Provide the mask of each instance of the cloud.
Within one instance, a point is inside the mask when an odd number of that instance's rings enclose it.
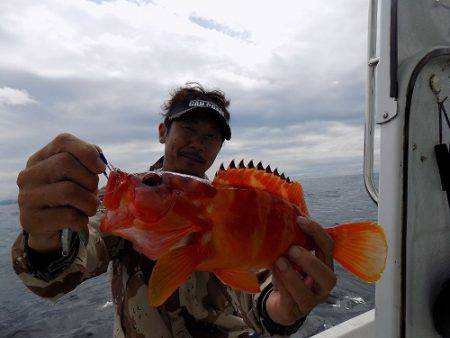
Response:
[[[331,122],[313,121],[281,128],[265,127],[241,129],[237,131],[240,136],[238,140],[233,140],[225,146],[217,162],[210,172],[211,173],[218,169],[221,160],[226,166],[233,158],[237,161],[244,159],[246,163],[250,160],[260,161],[265,165],[270,165],[272,169],[276,167],[287,175],[295,178],[306,177],[316,177],[354,173],[355,168],[362,168],[363,130],[360,125],[350,125],[345,123],[333,121]],[[330,172],[330,167],[335,166],[334,170]]]
[[[38,103],[36,101],[31,98],[25,90],[20,90],[7,87],[4,87],[0,88],[0,106],[9,106],[26,105],[34,103]]]
[[[40,1],[0,1],[0,43],[2,47],[0,62],[0,151],[2,161],[0,198],[15,194],[14,176],[23,168],[27,158],[61,132],[70,132],[86,141],[100,145],[112,163],[131,171],[144,169],[161,155],[163,148],[157,141],[156,133],[163,102],[168,99],[170,90],[189,81],[198,81],[208,88],[222,89],[231,100],[232,141],[226,144],[211,172],[224,160],[251,158],[272,164],[289,175],[323,175],[360,172],[362,157],[362,125],[363,121],[367,4],[356,0],[310,2],[289,1],[281,4],[271,2],[230,0],[226,2],[193,0],[187,3],[183,0],[159,1],[124,1],[46,0]]]
[[[228,26],[200,16],[192,15],[188,17],[190,21],[197,24],[202,27],[209,29],[215,30],[231,37],[241,39],[245,41],[250,41],[250,33],[247,31],[241,31],[235,30]]]

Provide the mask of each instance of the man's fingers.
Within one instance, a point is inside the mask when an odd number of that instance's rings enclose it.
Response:
[[[306,235],[310,236],[316,249],[317,257],[307,250],[297,246],[292,247],[288,253],[289,260],[283,256],[278,259],[274,268],[274,276],[276,279],[279,292],[283,299],[291,299],[296,303],[298,310],[301,314],[306,315],[319,303],[325,301],[336,282],[336,276],[332,270],[333,262],[333,240],[319,224],[307,218],[299,217],[297,221],[299,225]]]
[[[313,279],[316,284],[317,288],[316,293],[319,297],[320,300],[325,300],[329,293],[334,287],[336,283],[336,277],[332,270],[319,259],[310,252],[298,246],[293,246],[289,251],[289,257],[295,264],[300,266],[305,273]]]
[[[89,220],[85,214],[72,207],[64,206],[66,207],[59,207],[42,209],[32,212],[28,211],[20,214],[21,223],[26,225],[25,230],[34,235],[45,235],[54,233],[64,228],[70,228],[75,231],[79,231],[86,228]]]
[[[99,179],[97,174],[92,173],[71,154],[67,152],[61,152],[39,162],[35,165],[25,169],[19,174],[17,181],[18,188],[31,188],[47,184],[57,183],[56,182],[68,180],[78,184],[91,192],[97,191]]]
[[[87,168],[92,172],[98,174],[104,171],[106,167],[99,157],[98,148],[79,139],[71,134],[65,133],[58,135],[55,139],[30,157],[26,166],[28,168],[58,153],[67,152],[71,154],[76,158]]]
[[[97,149],[98,153],[103,153],[103,151],[98,145],[92,144],[96,149]]]
[[[315,244],[319,250],[322,254],[317,253],[323,262],[331,268],[333,267],[333,251],[334,243],[330,235],[323,229],[321,225],[309,218],[299,216],[297,219],[298,224],[305,233],[312,238]]]
[[[282,283],[285,289],[298,306],[300,311],[304,315],[306,315],[316,306],[317,302],[316,297],[312,291],[306,286],[301,276],[293,268],[291,264],[286,258],[280,257],[277,261],[275,267],[277,274],[278,272],[279,285]]]
[[[274,270],[272,276],[272,282],[274,286],[274,290],[277,290],[285,301],[289,302],[291,307],[293,305],[294,301],[288,290],[284,287],[283,283],[279,280],[282,278],[277,270]],[[285,305],[288,306],[289,304]]]
[[[334,271],[334,261],[332,256],[330,255],[326,255],[320,250],[315,250],[315,255],[323,262],[333,271]]]
[[[314,286],[314,281],[312,277],[308,275],[304,278],[304,282],[307,287],[312,290]]]
[[[43,251],[52,250],[58,246],[57,236],[60,229],[70,228],[76,231],[86,228],[88,221],[88,216],[92,216],[96,213],[99,203],[97,199],[99,175],[105,170],[106,166],[101,160],[99,154],[100,148],[84,141],[70,134],[65,133],[59,135],[52,141],[34,154],[29,158],[25,169],[20,172],[17,179],[19,190],[18,202],[19,202],[21,226],[30,234],[30,243],[34,242],[33,247]]]
[[[64,206],[71,206],[88,216],[92,216],[96,213],[99,203],[97,197],[92,193],[77,184],[70,181],[64,181],[38,187],[34,189],[30,189],[19,192],[18,200],[21,209],[31,209],[36,210]]]

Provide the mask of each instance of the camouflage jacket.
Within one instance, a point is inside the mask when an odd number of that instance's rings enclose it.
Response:
[[[212,273],[195,271],[186,281],[162,306],[155,308],[149,306],[147,300],[147,285],[154,262],[134,250],[131,243],[119,237],[100,233],[98,227],[106,211],[101,205],[96,215],[90,218],[88,226],[89,230],[89,239],[86,246],[76,235],[72,241],[69,257],[57,256],[47,258],[24,246],[26,233],[20,234],[13,245],[12,250],[13,268],[25,285],[34,293],[55,302],[85,280],[102,274],[108,270],[108,265],[112,262],[111,277],[111,288],[115,308],[114,337],[192,337],[196,338],[207,337],[248,337],[253,330],[262,335],[269,335],[268,331],[261,322],[257,304],[260,294],[252,294],[236,291],[221,283]],[[258,276],[262,289],[271,287],[269,271],[261,271]]]

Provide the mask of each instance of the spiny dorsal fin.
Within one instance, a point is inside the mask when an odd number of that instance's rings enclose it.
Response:
[[[230,164],[226,170],[223,164],[222,164],[216,174],[213,183],[214,186],[222,186],[247,187],[265,191],[275,194],[285,199],[298,206],[304,215],[308,215],[306,204],[304,198],[303,190],[300,184],[285,177],[284,173],[280,175],[276,169],[272,172],[270,166],[264,167],[260,161],[255,168],[252,160],[245,166],[243,159],[236,168],[234,159]]]

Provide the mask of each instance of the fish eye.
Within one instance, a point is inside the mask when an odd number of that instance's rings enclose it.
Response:
[[[162,183],[162,177],[156,173],[152,172],[145,175],[142,180],[142,183],[149,186],[156,186]]]

